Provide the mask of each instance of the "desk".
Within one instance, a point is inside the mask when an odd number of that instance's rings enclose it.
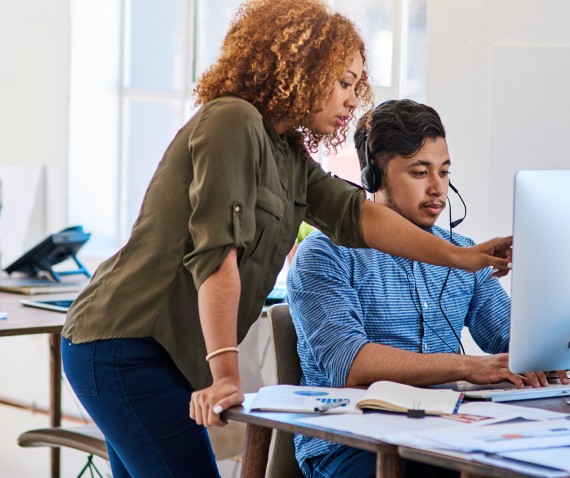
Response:
[[[264,478],[267,465],[269,447],[272,429],[276,429],[320,438],[356,448],[371,451],[377,453],[376,478],[394,478],[403,476],[403,458],[409,459],[462,472],[462,478],[476,478],[486,476],[494,477],[521,478],[531,476],[501,468],[471,461],[453,455],[400,446],[389,445],[374,439],[349,433],[299,422],[299,418],[306,418],[307,414],[250,411],[249,404],[253,397],[248,394],[243,406],[230,408],[224,412],[224,418],[247,423],[246,446],[241,474],[242,478]],[[566,397],[523,401],[515,404],[565,413],[570,413],[570,408],[566,403]]]
[[[0,336],[10,336],[45,333],[49,334],[50,350],[50,423],[53,428],[61,425],[61,357],[60,335],[65,319],[66,314],[22,306],[19,301],[27,296],[9,293],[0,293],[0,311],[8,312],[8,318],[0,321]],[[52,448],[51,453],[51,478],[59,478],[60,464],[60,453],[59,448]],[[57,296],[41,295],[41,299],[53,299],[62,298],[61,293]],[[66,298],[71,296],[67,293]]]
[[[249,404],[253,396],[248,394],[243,406],[230,408],[223,413],[224,418],[247,423],[246,438],[246,446],[241,471],[241,478],[264,478],[267,465],[269,447],[273,428],[293,433],[298,433],[331,441],[352,447],[377,453],[376,472],[376,478],[395,478],[403,476],[403,461],[397,453],[397,446],[386,444],[374,439],[324,427],[319,427],[297,421],[309,415],[300,413],[266,412],[253,411],[249,410]]]

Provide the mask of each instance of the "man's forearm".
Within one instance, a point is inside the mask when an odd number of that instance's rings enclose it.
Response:
[[[466,365],[468,357],[447,353],[426,354],[416,353],[384,345],[373,343],[368,343],[359,351],[354,360],[347,378],[347,386],[367,385],[380,380],[387,380],[419,386],[424,386],[455,381],[465,379],[467,374]]]

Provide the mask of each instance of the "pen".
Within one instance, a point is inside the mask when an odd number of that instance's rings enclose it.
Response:
[[[323,413],[331,409],[346,405],[350,403],[350,399],[344,399],[333,402],[332,402],[315,407],[314,410],[316,412]]]

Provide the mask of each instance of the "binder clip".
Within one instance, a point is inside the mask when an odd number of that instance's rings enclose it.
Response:
[[[406,412],[408,418],[424,418],[426,414],[425,415],[425,410],[420,408],[420,402],[416,401],[413,402],[413,407],[412,409],[408,409],[407,414]]]

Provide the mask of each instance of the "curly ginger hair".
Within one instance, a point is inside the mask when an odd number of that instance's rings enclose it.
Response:
[[[313,132],[305,126],[311,114],[319,111],[332,92],[334,84],[345,72],[357,52],[361,54],[364,64],[363,74],[354,89],[360,105],[371,105],[372,91],[368,78],[364,43],[354,23],[346,17],[334,12],[320,0],[250,0],[241,5],[223,42],[219,58],[201,77],[194,90],[197,97],[196,105],[203,104],[222,96],[236,96],[253,104],[261,114],[266,123],[273,125],[283,121],[292,123],[296,127],[288,133],[299,138],[309,151],[315,152],[322,140],[328,151],[333,151],[345,141],[349,125],[348,121],[332,134],[321,134]],[[352,121],[355,113],[350,112]]]

